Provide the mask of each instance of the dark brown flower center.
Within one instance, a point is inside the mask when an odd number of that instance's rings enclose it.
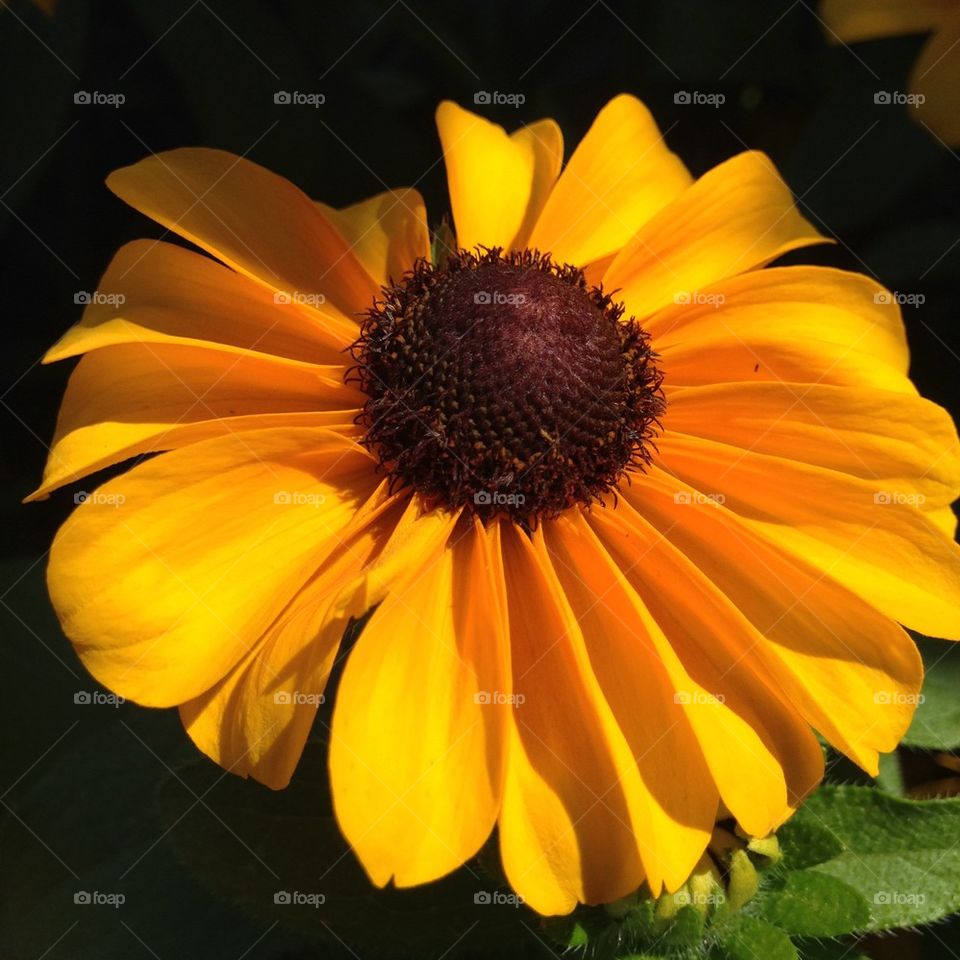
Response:
[[[581,271],[534,251],[504,254],[497,248],[477,254],[462,250],[436,266],[422,260],[397,284],[389,288],[368,313],[353,351],[360,383],[368,398],[362,415],[367,443],[395,484],[413,487],[435,506],[473,510],[485,521],[501,513],[528,527],[577,503],[588,504],[613,489],[626,469],[644,465],[664,407],[660,375],[646,335],[633,319],[622,320],[623,307],[586,282]]]

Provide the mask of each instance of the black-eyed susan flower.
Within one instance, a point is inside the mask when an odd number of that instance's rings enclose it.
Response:
[[[853,43],[886,37],[916,34],[930,34],[929,38],[910,74],[905,102],[910,106],[912,114],[950,146],[960,146],[960,4],[955,0],[823,0],[821,12],[827,27],[827,36],[831,41]],[[878,91],[879,102],[893,103],[894,93],[890,91]]]
[[[457,248],[432,261],[424,207],[415,189],[394,190],[342,210],[326,207],[250,161],[211,149],[176,149],[115,172],[107,182],[115,194],[210,255],[165,242],[139,241],[120,249],[80,321],[48,354],[48,361],[82,355],[67,390],[40,496],[110,465],[134,459],[133,467],[87,495],[53,542],[48,578],[55,609],[85,665],[107,687],[143,705],[178,706],[190,737],[223,767],[279,789],[290,781],[349,619],[377,607],[351,652],[335,695],[329,756],[338,823],[375,884],[416,885],[444,875],[475,854],[496,827],[506,877],[530,906],[546,914],[622,897],[646,882],[653,893],[680,888],[702,858],[719,809],[757,838],[778,827],[822,777],[817,732],[870,772],[905,732],[921,682],[921,659],[901,624],[931,635],[960,638],[960,565],[950,506],[960,488],[960,448],[949,416],[914,390],[897,302],[868,277],[822,267],[766,266],[786,251],[821,241],[764,154],[744,152],[694,181],[636,98],[620,95],[604,108],[563,169],[561,131],[548,119],[509,133],[449,102],[438,109]]]

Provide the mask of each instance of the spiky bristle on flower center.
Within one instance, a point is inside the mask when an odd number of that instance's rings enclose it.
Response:
[[[368,398],[362,414],[367,443],[395,485],[411,486],[435,506],[473,510],[485,521],[501,513],[528,527],[577,503],[588,504],[613,489],[626,470],[644,465],[664,407],[660,376],[644,330],[599,288],[590,287],[579,268],[556,264],[538,251],[504,253],[496,248],[476,253],[460,251],[437,266],[422,260],[368,312],[353,352],[360,384]]]

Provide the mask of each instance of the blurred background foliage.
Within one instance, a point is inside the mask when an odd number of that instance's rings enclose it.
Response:
[[[74,701],[96,691],[58,629],[42,584],[45,552],[57,527],[74,506],[71,489],[28,508],[18,502],[37,484],[70,364],[40,367],[41,354],[81,315],[74,295],[93,289],[115,250],[130,238],[159,236],[161,229],[114,199],[102,183],[109,171],[155,152],[185,145],[213,146],[240,153],[288,177],[315,198],[340,206],[390,187],[416,185],[426,198],[433,226],[448,209],[433,112],[442,97],[471,107],[477,90],[524,94],[523,106],[481,109],[509,128],[549,115],[561,122],[569,153],[603,102],[624,89],[642,97],[695,175],[747,147],[771,155],[812,219],[839,243],[793,257],[861,270],[924,303],[903,308],[920,392],[956,412],[960,346],[956,317],[960,279],[960,158],[908,116],[908,107],[874,105],[874,92],[903,90],[923,37],[884,39],[850,48],[827,45],[814,5],[803,0],[648,0],[644,4],[494,0],[479,4],[357,0],[346,5],[294,0],[61,0],[54,5],[11,0],[0,8],[0,242],[2,246],[4,470],[2,603],[3,729],[0,956],[15,958],[398,956],[413,941],[420,956],[474,953],[549,955],[553,939],[533,915],[509,906],[472,911],[472,891],[496,885],[495,855],[485,854],[465,872],[425,890],[374,894],[335,830],[323,781],[323,743],[330,704],[321,709],[314,744],[292,789],[280,795],[226,775],[196,755],[173,712]],[[939,685],[900,753],[884,766],[880,789],[919,797],[956,792],[960,663],[932,640],[924,650]],[[949,957],[960,951],[957,923],[862,943],[810,945],[808,956]],[[335,890],[338,906],[274,908],[270,890]],[[123,891],[123,908],[74,906],[76,891]],[[324,94],[321,108],[273,103],[280,90]],[[720,106],[676,104],[680,90],[724,95]],[[124,95],[120,107],[74,102],[81,91]],[[863,782],[863,777],[834,757],[830,774],[835,782]]]

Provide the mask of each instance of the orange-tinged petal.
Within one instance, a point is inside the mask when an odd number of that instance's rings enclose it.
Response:
[[[592,511],[591,522],[656,625],[649,633],[696,734],[723,803],[747,833],[763,837],[776,828],[796,809],[801,799],[819,783],[823,772],[823,755],[814,735],[750,651],[759,638],[749,624],[725,622],[706,611],[693,568],[648,524],[622,503],[618,508]]]
[[[319,202],[318,206],[324,215],[340,232],[357,258],[378,285],[385,286],[401,279],[418,258],[429,258],[430,246],[425,205],[419,192],[412,188],[402,188],[382,193],[339,210]]]
[[[854,42],[897,35],[926,32],[939,24],[955,5],[953,0],[821,0],[820,15],[826,26],[827,39],[833,42]]]
[[[530,246],[552,254],[555,260],[583,265],[615,253],[651,218],[689,186],[692,180],[682,161],[667,148],[656,122],[647,108],[633,96],[622,93],[610,101],[598,114],[593,124],[577,147],[551,193],[531,235]]]
[[[129,699],[151,706],[178,705],[212,687],[242,658],[340,542],[339,535],[378,484],[370,456],[357,445],[329,431],[318,429],[272,429],[213,439],[164,454],[103,485],[70,516],[53,541],[48,570],[49,592],[63,628],[89,671],[106,686]]]
[[[839,584],[834,578],[799,555],[787,553],[728,510],[697,497],[698,491],[655,469],[621,490],[626,501],[690,561],[683,582],[722,631],[753,628],[756,637],[749,649],[807,721],[837,747],[875,776],[878,753],[893,750],[908,727],[922,678],[922,665],[914,643],[899,626]]]
[[[796,209],[792,194],[769,159],[760,152],[744,152],[710,170],[642,226],[620,252],[604,275],[604,287],[619,290],[617,297],[626,303],[627,312],[643,318],[667,305],[691,299],[713,283],[765,264],[789,250],[826,240]]]
[[[356,321],[326,304],[285,303],[286,296],[272,291],[213,260],[189,250],[161,241],[136,240],[122,247],[114,257],[78,324],[74,325],[47,353],[43,361],[52,362],[102,347],[128,342],[210,344],[238,352],[250,350],[309,362],[344,363],[344,350],[359,336]]]
[[[658,440],[659,462],[664,469],[704,493],[723,495],[727,507],[785,551],[809,561],[894,620],[930,636],[960,639],[960,547],[951,541],[907,498],[897,496],[897,491],[884,491],[880,483],[768,455],[730,449],[712,441],[666,434]]]
[[[364,399],[356,390],[343,386],[343,367],[322,367],[250,353],[242,354],[196,347],[136,342],[96,349],[82,358],[69,380],[41,485],[30,499],[45,498],[52,490],[135,455],[180,447],[219,435],[273,426],[335,427],[352,435],[357,429],[353,422]]]
[[[203,148],[183,148],[150,156],[131,166],[114,171],[107,179],[108,188],[130,205],[209,252],[233,268],[275,290],[298,296],[321,296],[349,316],[368,308],[377,292],[376,284],[353,254],[346,241],[312,201],[288,181],[246,159],[218,150]]]
[[[668,384],[687,385],[713,384],[722,381],[779,381],[820,383],[917,393],[907,377],[909,357],[901,313],[891,293],[865,276],[827,268],[798,266],[755,270],[721,282],[700,293],[695,302],[670,305],[643,322],[662,358]]]
[[[335,612],[332,604],[339,590],[376,556],[399,517],[398,494],[389,497],[384,480],[340,535],[342,541],[239,663],[224,678],[200,696],[180,706],[180,713],[186,730],[198,748],[229,772],[254,778],[276,790],[289,784],[323,697],[328,677],[349,619]]]
[[[824,467],[880,484],[885,490],[922,495],[925,506],[934,507],[952,503],[960,491],[960,442],[953,422],[946,410],[921,397],[863,388],[857,390],[818,384],[756,382],[681,388],[669,391],[668,408],[663,420],[666,431],[692,435],[729,444],[734,447]],[[735,460],[739,451],[730,449],[730,457]]]
[[[636,889],[645,876],[637,844],[642,833],[643,793],[633,756],[595,678],[578,624],[550,567],[540,533],[534,536],[535,544],[509,524],[503,524],[502,541],[507,592],[513,680],[512,691],[518,706],[509,713],[509,759],[499,826],[501,856],[507,879],[528,905],[544,915],[570,912],[578,901],[592,903],[612,901]]]
[[[640,774],[645,810],[638,842],[650,889],[676,889],[687,879],[710,838],[717,812],[718,794],[691,726],[675,697],[674,687],[637,611],[630,587],[577,510],[544,526],[544,537],[558,578],[581,628],[593,671],[635,759]],[[678,768],[683,770],[683,777],[675,775]]]
[[[499,808],[505,757],[505,715],[509,708],[509,650],[498,611],[504,587],[492,574],[489,536],[477,522],[431,562],[395,585],[365,627],[349,658],[339,685],[330,744],[331,784],[338,823],[374,882],[381,886],[392,878],[399,887],[432,881],[456,868],[477,852],[492,831]]]
[[[443,101],[437,109],[436,120],[445,161],[451,206],[459,247],[472,248],[477,245],[509,247],[524,224],[535,181],[534,171],[542,152],[534,149],[533,138],[528,134],[513,138],[501,127],[448,101]]]
[[[921,94],[925,99],[915,107],[907,107],[911,112],[915,110],[916,119],[931,130],[940,140],[953,147],[960,145],[960,12],[955,7],[924,48],[910,75],[909,88],[911,92]]]

